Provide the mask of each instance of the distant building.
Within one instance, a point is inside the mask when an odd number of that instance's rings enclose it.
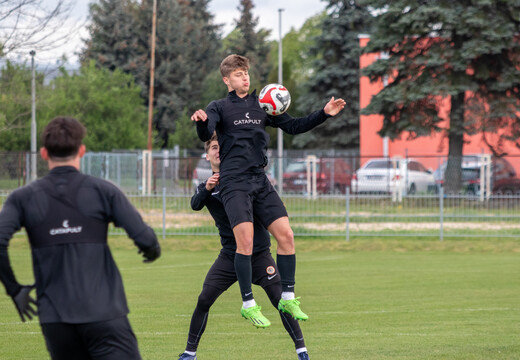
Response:
[[[399,156],[420,157],[423,164],[428,168],[436,169],[439,165],[439,156],[448,156],[448,139],[440,133],[427,137],[423,137],[413,140],[406,140],[408,134],[404,133],[400,139],[391,140],[380,136],[377,132],[382,128],[384,118],[380,115],[361,115],[360,120],[360,147],[361,165],[372,157]],[[372,97],[384,87],[383,81],[371,83],[367,77],[363,76],[360,80],[360,109],[364,108],[369,104]],[[486,144],[481,139],[479,134],[471,136],[465,136],[464,141],[463,154],[490,154],[491,152]],[[510,142],[503,145],[503,150],[509,154],[508,160],[520,175],[520,149]],[[364,68],[376,61],[381,54],[362,54],[360,61],[360,69]],[[360,36],[360,45],[363,49],[371,39],[367,36]],[[441,107],[440,113],[447,112],[449,104],[447,102],[445,107]]]

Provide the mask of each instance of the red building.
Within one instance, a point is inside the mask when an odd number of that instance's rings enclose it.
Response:
[[[383,117],[379,115],[361,115],[360,120],[360,145],[361,165],[372,157],[396,156],[420,158],[421,162],[428,168],[436,169],[439,164],[439,156],[448,156],[448,139],[440,133],[427,137],[423,137],[413,140],[407,140],[407,134],[403,133],[400,139],[391,140],[387,138],[382,138],[377,132],[382,128]],[[363,76],[360,80],[360,109],[364,108],[370,103],[371,97],[378,93],[384,86],[382,82],[371,83],[367,77]],[[463,154],[491,154],[491,151],[478,134],[473,136],[465,136],[465,143],[463,149]],[[509,154],[507,158],[520,175],[520,150],[512,143],[505,143],[502,150]],[[360,65],[361,69],[377,60],[379,54],[363,54],[360,59]],[[440,116],[445,118],[444,124],[445,128],[449,122],[448,113],[450,104],[447,100],[440,110]],[[360,47],[365,47],[370,40],[368,36],[360,36]]]

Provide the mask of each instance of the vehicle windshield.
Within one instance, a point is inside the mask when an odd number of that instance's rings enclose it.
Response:
[[[288,165],[285,171],[288,172],[307,172],[307,166],[306,162],[302,161],[303,162],[293,162]],[[319,164],[316,164],[316,171],[319,172]]]
[[[375,160],[377,161],[372,161],[367,164],[365,168],[368,169],[392,169],[397,168],[399,167],[399,163],[392,160]]]

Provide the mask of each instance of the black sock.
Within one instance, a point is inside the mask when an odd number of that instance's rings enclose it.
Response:
[[[295,280],[295,275],[296,259],[295,254],[289,255],[283,255],[277,254],[277,265],[279,270],[282,287],[282,292],[294,292]]]
[[[246,255],[235,253],[234,265],[243,301],[253,300],[254,298],[252,292],[252,274],[251,255]]]

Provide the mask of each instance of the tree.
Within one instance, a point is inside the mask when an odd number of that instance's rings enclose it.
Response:
[[[32,84],[32,74],[31,69],[26,63],[20,64],[15,64],[7,60],[5,66],[1,69],[0,76],[0,149],[6,151],[28,151],[30,148],[30,130],[31,120],[32,98],[31,92]],[[37,104],[40,104],[40,96],[43,86],[44,75],[36,71],[36,84]]]
[[[445,191],[449,193],[458,192],[461,187],[461,166],[464,134],[480,134],[493,152],[499,154],[501,141],[514,139],[519,145],[520,121],[518,110],[520,103],[520,2],[513,0],[470,1],[466,0],[409,2],[405,0],[388,1],[379,0],[368,2],[377,9],[376,26],[365,52],[379,52],[389,55],[379,59],[365,70],[371,80],[389,78],[389,84],[373,98],[363,114],[382,114],[385,120],[379,134],[393,138],[405,133],[411,138],[429,135],[433,132],[441,132],[448,140],[449,152],[446,172]],[[449,112],[445,118],[439,114],[443,102],[447,102]],[[449,120],[445,126],[442,120]]]
[[[312,65],[316,58],[315,55],[309,52],[309,48],[314,45],[314,39],[321,34],[321,30],[320,25],[326,14],[323,12],[310,18],[304,23],[300,29],[292,29],[282,38],[282,63],[283,75],[282,84],[290,91],[291,97],[291,105],[288,111],[292,116],[297,117],[307,115],[299,109],[300,101],[308,101],[304,95],[302,98],[302,89],[304,84],[308,82],[309,78],[313,72]],[[268,83],[278,83],[278,42],[271,43],[271,51],[269,56],[269,60],[271,64],[271,70],[268,77]],[[269,127],[265,130],[269,133],[271,141],[270,147],[276,147],[277,137],[277,129]],[[283,132],[284,144],[284,148],[291,148],[294,136]]]
[[[88,28],[89,38],[85,39],[85,47],[82,52],[80,57],[82,62],[88,64],[91,60],[95,60],[97,65],[108,69],[112,71],[119,69],[135,75],[145,66],[148,58],[147,47],[139,37],[138,30],[137,15],[139,11],[139,6],[134,0],[101,0],[97,2],[90,3],[90,12],[91,22]]]
[[[158,134],[156,141],[162,148],[167,147],[169,134],[175,133],[177,119],[181,117],[183,109],[187,107],[191,111],[198,107],[198,101],[202,93],[204,76],[216,65],[217,58],[215,54],[220,46],[217,34],[219,27],[212,24],[212,16],[207,9],[209,0],[159,0],[157,4],[156,22],[155,72],[154,83],[154,114],[153,122]],[[103,0],[97,5],[92,5],[93,21],[88,48],[85,52],[85,59],[101,59],[100,65],[112,69],[119,68],[133,75],[142,89],[142,97],[148,105],[150,79],[152,16],[153,0],[144,0],[139,5],[133,0],[118,1],[114,0]]]
[[[314,65],[314,70],[306,86],[305,101],[299,104],[300,111],[307,113],[323,107],[332,96],[345,98],[347,102],[345,109],[336,117],[310,132],[297,136],[293,140],[294,145],[298,147],[309,147],[352,148],[359,145],[359,61],[360,53],[358,35],[368,30],[371,17],[367,9],[354,0],[329,0],[327,7],[328,16],[323,19],[321,26],[321,33],[316,39],[311,51],[315,58]]]
[[[0,3],[0,35],[0,57],[13,53],[23,51],[26,53],[30,50],[34,50],[37,52],[48,50],[65,43],[70,37],[74,33],[78,31],[82,24],[78,24],[68,29],[68,31],[60,31],[70,16],[73,9],[73,2],[68,0],[55,0],[50,6],[48,1],[42,0],[2,0]]]
[[[140,88],[135,84],[132,76],[117,69],[113,71],[102,68],[97,68],[93,60],[81,67],[79,74],[69,75],[65,70],[49,85],[49,89],[45,93],[37,118],[39,129],[43,128],[51,119],[58,115],[72,116],[81,121],[87,127],[87,135],[84,141],[89,151],[111,151],[115,149],[141,149],[146,146],[147,136],[147,111],[143,100],[140,96]]]
[[[224,52],[226,56],[230,54],[237,54],[245,56],[250,60],[251,67],[250,71],[251,83],[255,87],[262,88],[261,84],[266,84],[271,65],[268,58],[270,50],[270,45],[267,39],[270,34],[270,30],[263,29],[255,30],[258,24],[258,17],[253,17],[252,11],[254,5],[252,0],[240,0],[240,4],[237,8],[240,12],[240,18],[235,20],[236,26],[234,30],[228,37],[225,42]]]

